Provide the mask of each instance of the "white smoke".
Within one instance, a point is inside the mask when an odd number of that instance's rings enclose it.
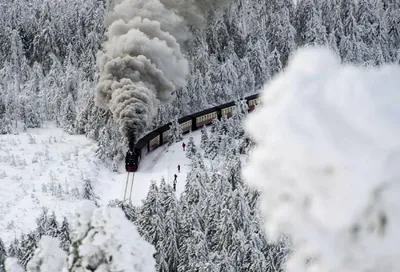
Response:
[[[138,136],[143,133],[152,120],[156,113],[159,102],[169,102],[174,98],[173,93],[176,89],[185,86],[189,69],[187,60],[182,52],[180,44],[188,38],[189,32],[188,26],[201,23],[203,18],[201,14],[205,11],[207,6],[211,7],[212,1],[156,0],[117,0],[114,10],[106,18],[106,40],[97,56],[97,64],[100,70],[100,78],[96,90],[96,106],[111,110],[120,127],[121,133],[129,139],[133,136]]]
[[[399,88],[400,66],[388,65],[378,68],[364,68],[341,64],[340,59],[327,49],[315,48],[305,48],[298,51],[291,60],[287,69],[265,87],[261,97],[262,107],[248,117],[246,128],[258,144],[251,154],[249,164],[244,170],[244,176],[247,182],[262,190],[261,207],[266,219],[266,229],[269,237],[276,238],[283,233],[290,235],[294,246],[294,251],[290,258],[287,271],[341,271],[400,271],[400,231],[400,185],[400,93]],[[311,257],[311,266],[306,264]]]

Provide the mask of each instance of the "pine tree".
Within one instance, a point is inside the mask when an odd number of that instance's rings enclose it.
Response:
[[[282,69],[282,64],[280,58],[280,54],[276,48],[275,48],[270,55],[267,60],[268,65],[270,68],[270,74],[272,77],[279,73]]]
[[[1,239],[0,237],[0,272],[5,272],[5,260],[7,257],[7,253],[4,243]]]
[[[20,259],[22,267],[26,267],[27,264],[34,254],[34,252],[37,247],[37,240],[36,238],[37,234],[33,232],[32,232],[27,235],[25,235],[21,241],[20,247],[22,254]]]
[[[62,118],[62,123],[63,129],[72,134],[74,134],[76,130],[75,125],[76,116],[75,103],[73,99],[73,97],[71,93],[69,93],[66,99],[66,101],[63,105]]]
[[[266,44],[262,45],[260,40],[258,40],[254,43],[250,43],[248,52],[247,53],[247,59],[248,57],[250,67],[254,76],[255,84],[255,89],[258,90],[266,81],[269,77],[269,71],[266,65],[266,61],[263,52],[262,46],[267,46]]]
[[[163,241],[159,244],[160,248],[156,250],[160,252],[164,253],[164,256],[160,255],[160,260],[164,260],[167,265],[167,271],[177,271],[179,260],[179,250],[178,246],[180,242],[179,237],[178,230],[179,218],[180,212],[177,199],[176,200],[175,194],[171,185],[165,184],[165,181],[162,181],[160,185],[160,197],[164,207],[165,217],[165,231]]]
[[[205,150],[206,146],[207,148],[208,142],[208,135],[207,130],[205,126],[203,126],[201,130],[201,141],[200,148],[204,150]]]
[[[194,142],[194,140],[192,136],[190,136],[189,139],[186,149],[186,157],[190,159],[194,157],[197,152],[196,146]]]
[[[165,209],[164,209],[158,186],[152,181],[148,194],[146,198],[143,202],[138,218],[138,229],[144,239],[154,245],[158,253],[162,245],[165,235]],[[155,259],[159,262],[161,256],[157,253]]]
[[[8,257],[13,257],[18,258],[20,255],[19,240],[16,238],[14,238],[14,239],[10,244],[8,251]]]
[[[60,240],[61,244],[60,243],[61,248],[65,251],[68,251],[70,243],[69,231],[69,225],[68,221],[66,217],[64,217],[62,224],[57,234],[57,236]]]
[[[60,242],[59,240],[49,236],[43,236],[40,241],[38,247],[35,251],[33,256],[27,264],[27,272],[45,272],[62,271],[66,271],[67,265],[67,255],[59,246]]]
[[[170,144],[172,143],[181,141],[183,138],[182,133],[182,129],[179,123],[178,122],[178,118],[179,117],[175,116],[171,123],[170,130],[170,134],[169,139],[173,139],[172,140],[170,143]]]
[[[72,225],[70,253],[68,259],[68,271],[84,271],[88,270],[97,271],[123,271],[133,268],[137,271],[143,272],[147,271],[151,272],[155,271],[155,263],[152,254],[155,253],[154,247],[140,237],[135,226],[128,221],[121,209],[108,207],[96,208],[93,202],[85,201],[83,207],[76,210],[76,220]],[[135,241],[133,244],[126,241]]]
[[[47,234],[46,233],[49,231],[49,222],[48,209],[44,207],[43,207],[40,215],[36,220],[37,227],[36,228],[36,232],[38,236],[39,237],[40,237]]]

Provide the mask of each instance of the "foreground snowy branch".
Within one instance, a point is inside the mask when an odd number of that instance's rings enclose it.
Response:
[[[303,48],[295,54],[286,70],[266,86],[261,98],[263,106],[248,118],[246,128],[258,145],[251,154],[249,164],[243,172],[248,183],[262,189],[262,200],[261,207],[266,218],[266,229],[269,236],[276,239],[281,233],[290,234],[295,250],[288,263],[288,271],[400,271],[400,250],[398,246],[400,239],[400,200],[397,196],[400,192],[399,172],[400,152],[400,92],[398,86],[400,67],[387,65],[377,68],[364,68],[345,65],[330,51],[320,48]]]
[[[59,248],[60,241],[55,238],[47,236],[43,236],[34,255],[27,265],[27,272],[79,272],[91,271],[102,272],[110,271],[139,272],[148,272],[155,271],[155,262],[153,255],[155,252],[154,247],[148,243],[139,235],[135,226],[128,220],[120,209],[107,207],[97,208],[91,201],[84,201],[84,203],[80,208],[76,210],[76,217],[71,226],[71,245],[69,249],[68,262],[67,261],[67,254]],[[18,263],[16,259],[8,258],[6,262],[6,272],[20,272],[24,271]]]

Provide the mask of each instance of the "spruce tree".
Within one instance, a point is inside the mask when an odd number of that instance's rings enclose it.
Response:
[[[21,256],[20,261],[22,266],[25,267],[34,254],[35,250],[37,247],[37,233],[33,232],[28,233],[30,234],[25,235],[21,241],[20,247],[21,251]]]
[[[196,146],[194,142],[194,140],[192,136],[190,136],[189,139],[186,149],[186,157],[190,159],[194,157],[196,155],[197,151]]]
[[[204,150],[207,146],[208,144],[208,134],[207,130],[205,126],[203,126],[201,130],[201,139],[200,148]]]
[[[68,221],[66,217],[64,217],[63,221],[59,230],[57,234],[57,236],[60,240],[61,243],[60,244],[61,248],[65,251],[68,251],[70,243],[69,231],[69,225]]]
[[[0,272],[5,272],[5,265],[4,267],[5,260],[7,257],[7,253],[4,243],[0,237]]]
[[[182,129],[179,123],[178,122],[178,118],[179,117],[175,116],[171,123],[170,130],[170,134],[169,139],[171,139],[170,144],[172,143],[181,141],[183,138],[182,133]]]
[[[45,235],[53,237],[57,237],[58,227],[58,225],[55,213],[54,214],[54,210],[50,216],[49,215],[47,229],[45,233]]]
[[[93,189],[92,185],[92,181],[90,179],[86,178],[85,177],[84,181],[82,197],[83,199],[92,200],[96,201],[96,196]]]

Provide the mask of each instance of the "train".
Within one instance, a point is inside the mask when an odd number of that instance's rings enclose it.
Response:
[[[162,145],[166,144],[171,140],[170,131],[171,123],[168,123],[150,132],[138,140],[134,146],[133,151],[133,155],[128,151],[126,159],[126,172],[137,172],[141,160],[150,152]],[[213,120],[217,118],[220,120],[224,115],[228,118],[231,116],[236,106],[234,101],[228,103],[201,111],[178,119],[178,122],[182,130],[182,134],[185,134],[211,124]],[[247,102],[249,112],[253,111],[260,103],[259,94],[255,94],[245,98]]]

